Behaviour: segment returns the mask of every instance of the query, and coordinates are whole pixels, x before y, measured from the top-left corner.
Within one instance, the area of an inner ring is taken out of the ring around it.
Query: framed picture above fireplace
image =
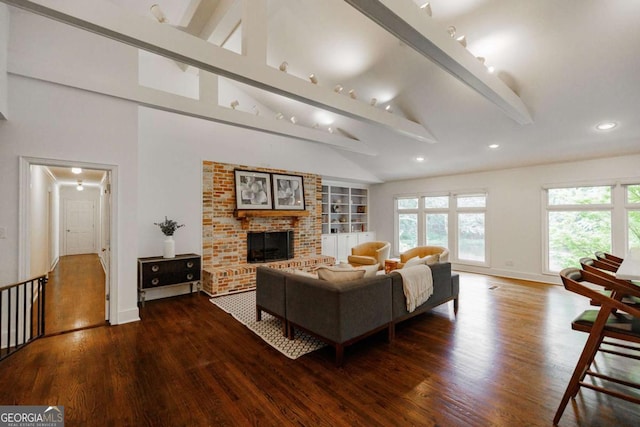
[[[278,210],[305,210],[304,189],[302,176],[294,175],[272,174],[273,195],[274,201],[274,208]]]
[[[236,209],[258,209],[267,210],[273,208],[271,192],[271,174],[262,172],[235,169]]]

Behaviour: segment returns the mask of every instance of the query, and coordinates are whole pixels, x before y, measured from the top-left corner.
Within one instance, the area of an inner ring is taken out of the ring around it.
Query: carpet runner
[[[292,359],[296,359],[301,356],[326,346],[325,343],[300,331],[296,331],[294,340],[287,339],[282,333],[282,321],[267,313],[263,312],[261,321],[256,321],[256,308],[255,291],[248,291],[239,293],[211,298],[210,302],[227,312],[270,345],[286,356]]]

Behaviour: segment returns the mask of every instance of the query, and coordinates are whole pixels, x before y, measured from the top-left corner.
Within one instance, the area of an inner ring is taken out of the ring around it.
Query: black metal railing
[[[4,359],[34,340],[45,335],[45,286],[47,282],[46,274],[16,284],[0,287],[0,360]]]

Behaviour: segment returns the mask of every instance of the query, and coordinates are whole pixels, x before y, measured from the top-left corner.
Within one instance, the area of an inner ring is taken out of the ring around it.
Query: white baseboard
[[[140,321],[139,310],[136,306],[136,308],[123,311],[119,311],[117,314],[117,320],[114,322],[112,318],[111,324],[114,325],[124,324],[133,322]]]
[[[452,270],[463,272],[475,273],[492,276],[531,281],[556,285],[562,285],[558,275],[539,274],[518,272],[509,270],[495,269],[484,267],[473,266],[456,264],[457,265],[452,265]]]

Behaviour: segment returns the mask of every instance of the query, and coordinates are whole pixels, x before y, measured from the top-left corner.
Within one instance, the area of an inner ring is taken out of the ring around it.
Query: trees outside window
[[[567,267],[579,267],[579,259],[583,257],[593,257],[595,251],[611,252],[612,244],[612,223],[613,201],[611,186],[590,186],[586,187],[553,188],[547,189],[547,271],[552,272],[558,272]]]

